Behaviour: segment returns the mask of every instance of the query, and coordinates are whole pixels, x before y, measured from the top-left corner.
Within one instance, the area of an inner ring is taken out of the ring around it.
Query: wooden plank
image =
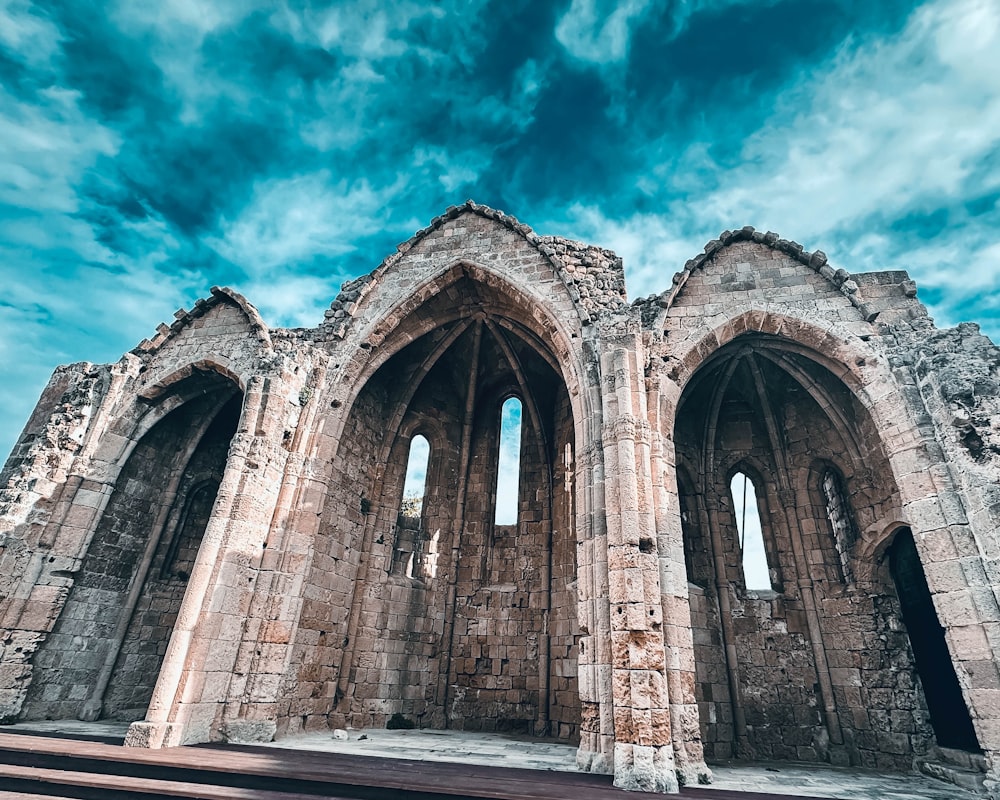
[[[87,790],[114,793],[185,798],[200,800],[247,800],[247,790],[243,788],[179,781],[169,781],[95,773],[84,773],[67,770],[53,770],[9,765],[4,767],[4,777],[10,780],[62,787],[77,787]],[[255,790],[253,794],[254,800],[317,800],[317,795],[277,791],[263,791]],[[346,796],[323,795],[331,800],[352,800]]]
[[[214,775],[235,774],[361,787],[381,787],[403,791],[432,791],[439,794],[515,800],[545,800],[554,795],[563,796],[570,787],[580,800],[635,797],[611,787],[611,777],[576,773],[562,773],[439,762],[429,762],[301,751],[276,748],[236,746],[188,747],[147,750],[116,747],[85,742],[52,740],[10,741],[17,734],[0,734],[0,750],[52,756],[62,759],[92,759],[111,767],[114,763],[200,770]]]
[[[35,766],[58,759],[58,764],[80,774],[138,772],[144,769],[182,778],[193,785],[227,784],[247,787],[281,781],[296,789],[295,782],[314,785],[298,787],[315,793],[317,785],[324,785],[346,796],[381,788],[401,793],[416,792],[497,800],[546,800],[569,797],[579,800],[625,800],[645,796],[614,788],[610,776],[573,772],[545,771],[439,761],[420,761],[243,745],[205,745],[149,750],[93,743],[0,733],[0,762]],[[767,794],[715,789],[708,787],[686,787],[675,797],[696,800],[815,800],[801,796]],[[85,763],[86,769],[72,769]],[[0,764],[0,776],[7,769]]]

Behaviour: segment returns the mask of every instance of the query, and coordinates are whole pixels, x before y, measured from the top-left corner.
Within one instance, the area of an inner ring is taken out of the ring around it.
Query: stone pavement
[[[267,747],[432,761],[443,761],[528,769],[574,771],[576,747],[557,742],[522,738],[500,734],[457,731],[365,729],[347,731],[347,739],[337,739],[331,730],[286,737],[261,746]],[[779,794],[795,794],[842,800],[977,800],[977,796],[955,786],[922,775],[878,772],[856,768],[841,768],[820,764],[776,762],[751,764],[741,763],[711,764],[715,780],[711,788]],[[4,732],[18,732],[91,738],[123,738],[127,724],[110,722],[87,723],[74,720],[18,723],[0,728]]]

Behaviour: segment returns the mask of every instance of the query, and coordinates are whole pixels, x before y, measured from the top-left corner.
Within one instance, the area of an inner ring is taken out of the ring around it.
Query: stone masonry
[[[153,747],[220,740],[250,742],[339,727],[419,726],[546,736],[577,744],[579,769],[613,774],[616,786],[661,793],[712,779],[705,759],[789,759],[909,771],[919,759],[981,764],[990,796],[1000,799],[1000,351],[971,324],[936,330],[904,271],[851,275],[795,243],[749,228],[725,232],[675,274],[663,293],[628,302],[621,260],[607,250],[537,233],[507,215],[470,202],[446,211],[365,276],[345,284],[320,324],[312,329],[269,329],[242,295],[219,287],[112,365],[76,364],[57,368],[0,476],[0,720],[109,719],[130,721],[127,745]],[[513,396],[522,408],[516,523],[496,523],[501,406]],[[735,476],[755,497],[765,578],[751,583],[746,504],[729,488]],[[423,497],[403,503],[411,444],[420,436],[430,448]]]

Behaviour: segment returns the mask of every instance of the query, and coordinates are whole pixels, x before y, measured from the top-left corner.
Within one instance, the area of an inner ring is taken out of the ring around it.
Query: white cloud
[[[162,221],[155,217],[122,223],[120,232],[131,237],[142,255],[132,258],[116,252],[103,242],[81,212],[87,211],[78,188],[103,160],[117,155],[121,137],[81,110],[79,94],[56,86],[41,91],[31,105],[0,88],[0,283],[4,288],[0,303],[0,357],[4,374],[0,398],[5,418],[0,421],[0,455],[7,453],[53,367],[66,361],[114,359],[153,331],[157,322],[170,319],[170,313],[191,296],[193,285],[209,285],[195,274],[176,269],[161,271],[157,267],[177,246]]]
[[[323,276],[297,274],[291,271],[275,271],[251,279],[235,288],[247,297],[259,310],[266,324],[273,327],[314,327],[322,322],[324,312],[337,295],[344,276],[338,272]]]
[[[463,110],[463,116],[477,120],[487,125],[518,134],[522,133],[530,127],[533,122],[538,99],[547,82],[545,76],[545,66],[530,58],[522,64],[511,76],[510,91],[477,98],[456,98]],[[492,147],[481,146],[482,157],[487,160],[491,155]]]
[[[651,0],[572,0],[571,6],[560,19],[555,30],[556,38],[569,54],[577,59],[594,64],[606,64],[620,62],[627,56],[634,25],[640,21],[652,4]]]
[[[119,142],[117,135],[81,112],[78,105],[79,95],[75,92],[53,87],[40,92],[41,103],[30,104],[20,101],[5,90],[0,89],[0,203],[39,212],[71,212],[77,210],[78,202],[74,185],[99,157],[113,155],[117,150]]]
[[[439,181],[446,192],[452,193],[477,179],[481,169],[488,164],[486,151],[479,152],[469,149],[454,154],[443,148],[420,147],[414,150],[412,164],[418,168],[430,168],[431,174],[436,173]]]
[[[129,0],[120,0],[112,12],[115,20],[126,30],[133,31],[154,29],[161,32],[167,28],[182,28],[188,36],[198,40],[222,28],[231,28],[258,9],[272,9],[274,4],[263,0],[214,0],[207,2],[196,0],[159,0],[155,3],[136,3]]]
[[[431,4],[412,0],[395,1],[389,9],[382,0],[362,0],[351,4],[335,4],[327,8],[293,13],[286,10],[272,17],[272,21],[289,32],[299,41],[313,43],[349,59],[373,63],[395,59],[408,52],[416,52],[429,61],[454,61],[469,64],[471,52],[482,43],[483,38],[479,29],[484,0],[448,0]],[[417,22],[423,23],[420,37],[413,37],[413,29]]]
[[[29,0],[0,0],[0,45],[7,48],[23,57],[30,65],[38,67],[47,66],[58,52],[62,38],[57,28],[35,8]]]
[[[171,322],[171,312],[197,295],[191,284],[201,282],[196,275],[181,271],[156,273],[144,259],[111,269],[72,262],[72,256],[62,255],[71,262],[62,266],[52,249],[20,251],[0,245],[1,280],[5,289],[0,304],[0,360],[5,378],[0,383],[0,458],[6,456],[52,370],[59,364],[83,360],[95,362],[113,361],[144,338],[153,336],[157,322]]]
[[[654,14],[670,13],[670,37],[677,37],[686,29],[691,18],[701,13],[716,13],[729,7],[743,5],[772,5],[780,0],[683,0],[669,4],[661,0],[572,0],[571,5],[559,20],[555,30],[556,39],[571,56],[581,61],[597,65],[613,65],[624,61],[627,57],[635,29]]]
[[[821,248],[850,272],[908,268],[921,286],[944,289],[947,300],[933,309],[940,324],[951,324],[985,306],[985,297],[1000,290],[1000,209],[971,217],[961,210],[963,200],[986,196],[1000,189],[1000,94],[996,90],[996,76],[1000,74],[1000,5],[988,0],[940,0],[917,9],[900,34],[891,39],[847,41],[837,56],[776,98],[774,115],[744,144],[741,163],[735,167],[714,163],[703,143],[691,144],[685,153],[649,163],[638,187],[653,198],[663,190],[678,192],[659,211],[611,220],[601,208],[575,206],[567,215],[566,223],[575,235],[613,248],[625,258],[631,293],[636,296],[668,288],[670,275],[722,230],[749,224],[799,240],[809,249]],[[955,218],[931,241],[889,229],[891,222],[956,206]],[[670,153],[669,141],[649,146],[651,153]]]
[[[632,298],[660,292],[670,287],[672,275],[682,267],[684,263],[701,249],[695,238],[685,234],[681,224],[687,220],[672,220],[669,216],[652,213],[642,213],[618,219],[608,217],[599,206],[573,204],[562,221],[545,224],[545,229],[568,231],[567,235],[611,249],[621,256],[628,273],[628,289]]]
[[[946,0],[920,8],[896,40],[848,44],[830,68],[778,99],[775,117],[745,143],[742,165],[719,176],[722,188],[697,201],[695,213],[733,225],[749,218],[762,226],[794,226],[799,236],[811,236],[882,213],[898,217],[908,209],[937,208],[944,201],[956,198],[969,181],[981,189],[1000,187],[1000,166],[983,169],[983,158],[1000,144],[1000,96],[993,81],[982,76],[1000,74],[1000,35],[996,32],[1000,6],[975,0]],[[965,32],[970,16],[977,19],[978,36],[969,39]]]
[[[300,134],[305,143],[322,152],[339,150],[349,151],[372,134],[371,120],[378,116],[377,110],[381,104],[381,93],[387,80],[369,61],[353,61],[344,66],[333,79],[320,84],[315,88],[316,117],[304,123]]]
[[[322,171],[294,177],[267,180],[257,184],[248,204],[236,219],[220,221],[220,235],[206,239],[206,243],[224,257],[256,276],[280,268],[292,268],[317,256],[336,256],[355,250],[357,240],[378,231],[384,223],[384,209],[405,185],[405,179],[401,178],[391,185],[375,188],[366,179],[350,184],[344,180],[335,182],[328,172]]]
[[[363,238],[385,230],[389,212],[398,196],[407,187],[407,178],[399,177],[392,184],[376,187],[366,180],[349,183],[345,180],[335,181],[327,171],[321,171],[295,177],[266,180],[257,184],[247,205],[234,220],[221,219],[217,234],[205,238],[205,244],[244,271],[248,277],[237,288],[257,305],[269,325],[314,326],[322,322],[322,312],[337,294],[339,285],[347,276],[333,268],[321,275],[302,271],[317,259],[332,259],[355,251]]]

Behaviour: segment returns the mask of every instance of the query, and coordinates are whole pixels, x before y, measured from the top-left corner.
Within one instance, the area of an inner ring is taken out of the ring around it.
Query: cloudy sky
[[[218,283],[245,293],[271,325],[316,325],[343,280],[369,271],[402,240],[448,206],[470,198],[505,210],[543,233],[556,233],[614,248],[625,258],[632,297],[662,290],[678,267],[723,229],[752,224],[824,251],[847,271],[908,268],[939,325],[974,319],[996,338],[1000,323],[1000,0],[756,0],[524,0],[322,3],[237,0],[48,0],[0,0],[0,451],[7,453],[54,365],[72,360],[111,361]]]

